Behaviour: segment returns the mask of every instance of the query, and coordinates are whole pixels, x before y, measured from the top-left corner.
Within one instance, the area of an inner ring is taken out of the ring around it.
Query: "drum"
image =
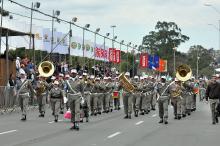
[[[118,91],[114,91],[112,95],[113,98],[119,98],[119,92]]]

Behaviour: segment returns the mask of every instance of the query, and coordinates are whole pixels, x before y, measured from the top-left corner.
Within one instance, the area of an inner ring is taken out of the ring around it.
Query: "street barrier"
[[[4,86],[0,86],[0,114],[10,113],[11,112],[16,111],[20,111],[19,105],[19,101],[16,96],[16,91],[14,87]],[[37,101],[35,99],[31,98],[30,97],[28,110],[31,109],[37,109],[38,107],[36,106]]]

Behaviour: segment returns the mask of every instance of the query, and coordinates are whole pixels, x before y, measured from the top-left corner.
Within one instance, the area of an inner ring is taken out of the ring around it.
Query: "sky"
[[[175,22],[181,29],[183,34],[189,36],[190,40],[180,45],[176,50],[183,52],[187,52],[191,45],[201,45],[206,48],[214,48],[215,50],[220,49],[219,27],[220,13],[220,0],[38,0],[41,4],[39,10],[52,15],[52,10],[60,10],[60,18],[71,21],[74,16],[78,18],[77,24],[83,26],[88,23],[92,26],[88,29],[95,30],[96,28],[100,28],[100,34],[104,35],[108,32],[113,33],[113,29],[109,26],[116,25],[115,32],[118,41],[125,40],[125,43],[131,42],[135,45],[141,45],[143,36],[147,35],[151,31],[153,31],[156,24],[159,21]],[[4,9],[8,10],[8,11],[25,15],[30,16],[30,11],[5,0],[4,1]],[[59,23],[55,22],[55,26],[59,31],[68,32],[69,28],[69,24]],[[20,22],[29,23],[31,19],[21,17],[13,14],[13,23]],[[34,25],[46,27],[51,27],[51,22],[45,21],[32,20]],[[29,7],[31,6],[31,0],[13,0]],[[82,36],[82,30],[72,26],[73,30],[73,35]],[[94,34],[87,32],[85,34],[85,39],[94,40]],[[49,19],[49,18],[34,12],[33,17],[45,19]],[[97,36],[97,42],[103,42],[103,38]],[[107,44],[111,45],[111,42],[107,40]],[[203,4],[212,4],[208,7]],[[120,47],[117,43],[115,46]]]

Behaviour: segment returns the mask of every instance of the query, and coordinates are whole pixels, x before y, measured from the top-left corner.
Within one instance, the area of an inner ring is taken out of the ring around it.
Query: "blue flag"
[[[159,67],[159,56],[155,55],[154,56],[154,67],[157,68]]]
[[[149,55],[148,58],[148,67],[149,69],[153,69],[154,63],[153,56]]]

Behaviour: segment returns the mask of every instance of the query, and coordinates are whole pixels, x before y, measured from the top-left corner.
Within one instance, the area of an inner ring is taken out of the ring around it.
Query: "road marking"
[[[52,122],[48,122],[49,124],[56,123],[54,121],[50,121]],[[64,121],[62,120],[58,120],[58,122]]]
[[[121,134],[121,132],[117,132],[113,134],[112,134],[107,137],[109,139],[114,137],[120,134]]]
[[[156,117],[157,115],[158,114],[154,114],[153,116],[152,114],[152,117]]]
[[[139,125],[143,123],[145,121],[140,121],[135,124],[135,125]]]
[[[11,131],[7,131],[0,133],[0,135],[6,134],[18,131],[16,130],[9,130]]]

